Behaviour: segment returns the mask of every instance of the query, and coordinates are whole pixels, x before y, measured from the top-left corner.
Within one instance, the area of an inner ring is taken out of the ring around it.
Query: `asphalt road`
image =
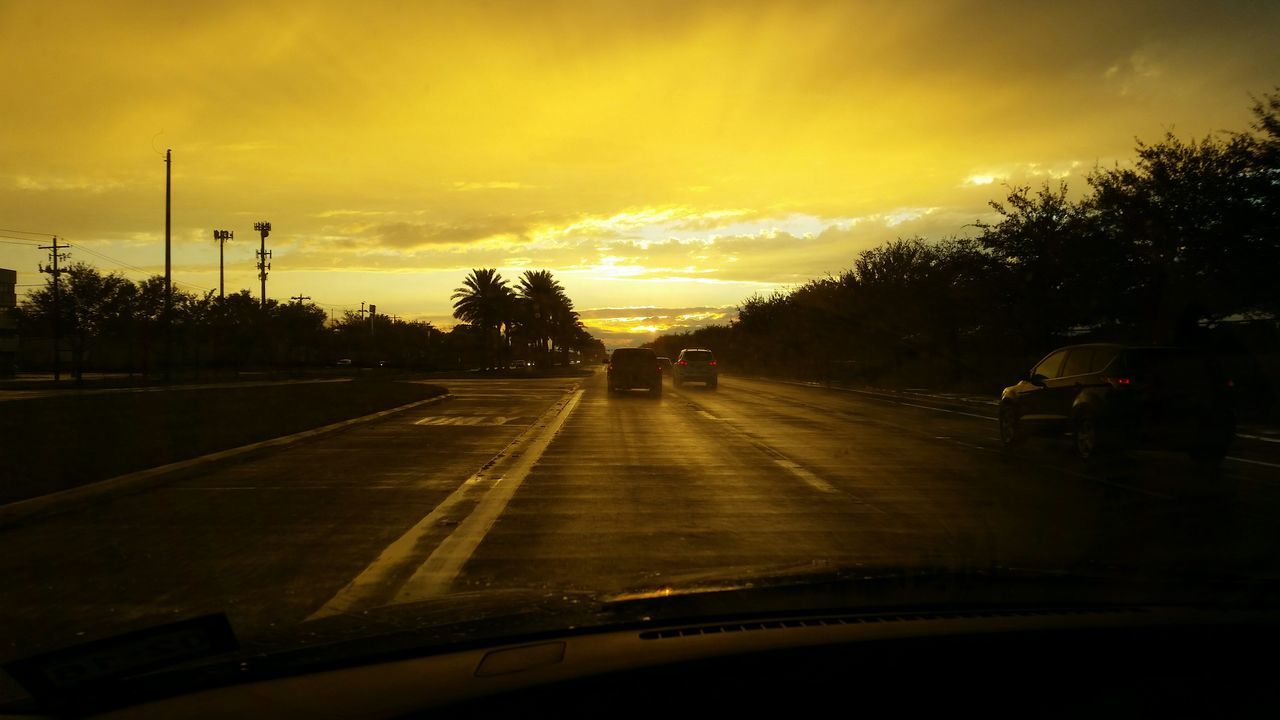
[[[1190,569],[1280,575],[1280,447],[1242,442],[1218,473],[1199,472],[1179,454],[1140,453],[1087,467],[1072,458],[1066,441],[1035,443],[1010,454],[998,448],[994,422],[980,413],[913,406],[864,394],[734,377],[723,377],[717,392],[690,385],[653,400],[643,392],[608,394],[601,373],[583,380],[449,380],[455,398],[184,478],[146,491],[0,530],[0,661],[124,628],[224,610],[242,637],[337,614],[493,587],[622,591],[802,567],[1010,567],[1157,573]]]

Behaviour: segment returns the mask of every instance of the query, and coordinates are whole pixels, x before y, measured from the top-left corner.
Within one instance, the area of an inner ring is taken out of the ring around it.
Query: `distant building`
[[[17,302],[16,293],[16,271],[0,268],[0,376],[12,375],[15,371],[18,346],[18,341],[15,310]]]

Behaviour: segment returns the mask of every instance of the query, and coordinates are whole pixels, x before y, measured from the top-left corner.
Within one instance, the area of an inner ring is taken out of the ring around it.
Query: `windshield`
[[[0,664],[175,621],[224,613],[241,650],[267,656],[352,635],[441,627],[436,641],[498,641],[530,626],[579,629],[605,621],[586,610],[622,598],[646,597],[645,623],[674,618],[665,596],[709,591],[698,612],[754,613],[749,590],[776,580],[958,573],[990,582],[969,596],[1010,603],[996,576],[1005,571],[1197,583],[1280,580],[1280,292],[1280,193],[1280,4],[896,2],[362,2],[0,3],[0,458]],[[884,603],[921,601],[907,586]]]

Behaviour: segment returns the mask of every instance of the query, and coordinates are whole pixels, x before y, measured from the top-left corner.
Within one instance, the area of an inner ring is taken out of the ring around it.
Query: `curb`
[[[936,409],[949,410],[976,416],[980,414],[988,419],[995,420],[998,416],[998,405],[994,403],[983,403],[944,399],[929,395],[921,395],[904,392],[859,389],[836,386],[831,386],[830,389],[861,394],[877,398],[909,405],[916,403]]]
[[[300,432],[228,449],[144,470],[133,472],[81,486],[15,502],[0,506],[0,530],[7,529],[22,521],[54,514],[72,509],[89,501],[124,495],[158,485],[179,473],[241,456],[262,449],[288,446],[304,440],[383,418],[389,415],[455,397],[447,392],[441,395]]]
[[[972,402],[958,399],[946,399],[931,395],[887,390],[859,388],[809,381],[790,380],[760,376],[740,376],[758,380],[811,388],[859,394],[887,401],[902,403],[909,401],[935,409],[949,410],[977,416],[983,410],[987,411],[982,417],[993,420],[997,419],[997,403]]]

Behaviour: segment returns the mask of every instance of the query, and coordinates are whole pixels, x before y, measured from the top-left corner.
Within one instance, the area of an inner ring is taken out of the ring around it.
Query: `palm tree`
[[[519,296],[524,307],[525,321],[539,357],[545,362],[546,357],[550,351],[552,338],[561,315],[567,309],[572,310],[572,304],[559,282],[555,280],[550,271],[544,270],[530,270],[523,273],[518,286]]]
[[[574,310],[572,301],[565,297],[565,302],[558,308],[552,319],[553,323],[551,330],[554,350],[560,354],[560,361],[562,365],[568,365],[569,353],[574,346],[578,331],[582,330],[582,325],[579,314]]]
[[[509,330],[513,295],[511,289],[495,268],[473,269],[464,281],[463,286],[456,288],[452,296],[454,303],[454,317],[465,321],[479,329],[482,335],[489,367],[493,367],[496,359],[496,336],[500,326],[506,325]]]

